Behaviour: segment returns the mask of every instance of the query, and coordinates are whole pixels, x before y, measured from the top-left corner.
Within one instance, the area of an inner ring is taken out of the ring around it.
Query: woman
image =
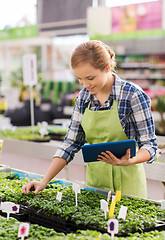
[[[83,144],[87,142],[91,144],[98,143],[124,140],[131,139],[136,139],[139,149],[135,157],[130,158],[130,148],[126,153],[121,159],[116,158],[111,152],[105,152],[98,156],[98,162],[89,163],[87,166],[86,177],[86,184],[91,186],[114,191],[121,190],[122,193],[141,197],[147,197],[146,188],[146,179],[142,162],[153,162],[155,157],[157,146],[153,120],[150,105],[150,98],[145,94],[141,88],[130,82],[121,79],[113,72],[116,64],[115,59],[115,55],[109,46],[100,41],[92,40],[78,46],[73,53],[71,59],[71,65],[74,72],[80,83],[83,87],[76,99],[75,105],[69,128],[65,138],[58,149],[46,174],[42,180],[29,182],[23,189],[23,193],[28,193],[33,186],[36,194],[45,187],[52,178],[68,163],[73,159],[75,152],[78,152]]]

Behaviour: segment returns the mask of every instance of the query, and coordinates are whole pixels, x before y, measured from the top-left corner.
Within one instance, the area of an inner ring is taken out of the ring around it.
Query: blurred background
[[[21,132],[23,127],[30,127],[32,124],[32,111],[30,103],[32,95],[33,102],[34,124],[42,137],[42,139],[49,136],[48,140],[61,140],[64,138],[71,116],[75,99],[81,88],[70,67],[70,57],[75,47],[81,43],[93,39],[101,40],[107,44],[115,51],[117,64],[116,72],[122,78],[133,82],[141,86],[151,99],[151,105],[155,123],[156,134],[158,138],[159,150],[157,157],[157,162],[165,163],[165,0],[146,1],[112,0],[16,0],[0,0],[0,134],[2,138],[10,138],[25,139],[25,135],[32,134],[25,129]],[[23,82],[23,55],[34,54],[37,60],[37,84],[33,85],[32,89]],[[157,171],[156,176],[153,168],[153,172],[149,170],[148,174],[148,178],[162,183],[154,188],[162,192],[161,199],[165,192],[164,184],[165,180],[164,172]],[[33,136],[29,136],[29,139],[34,137],[34,131]],[[163,169],[161,164],[160,171]]]
[[[74,76],[70,67],[70,57],[73,50],[79,43],[93,39],[99,39],[105,42],[112,47],[116,54],[117,64],[116,70],[118,75],[124,79],[132,81],[141,86],[152,99],[152,109],[155,113],[156,127],[157,134],[164,134],[165,130],[164,124],[159,122],[163,118],[164,106],[161,106],[161,102],[164,101],[165,89],[165,37],[165,0],[149,1],[135,1],[87,0],[30,0],[26,1],[16,0],[12,1],[8,0],[4,1],[0,0],[1,7],[0,10],[0,110],[3,115],[10,118],[12,124],[17,125],[30,125],[30,120],[19,117],[14,117],[19,113],[17,108],[24,107],[28,109],[29,92],[29,88],[23,84],[23,75],[22,73],[23,63],[22,59],[25,54],[36,54],[37,58],[37,74],[38,82],[33,88],[33,92],[37,114],[35,122],[42,121],[52,122],[56,118],[70,118],[75,97],[80,89],[77,81]],[[48,115],[46,110],[50,110]]]

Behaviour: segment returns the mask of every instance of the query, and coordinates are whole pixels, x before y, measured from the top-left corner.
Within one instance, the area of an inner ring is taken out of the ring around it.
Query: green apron
[[[122,193],[145,198],[147,197],[146,184],[146,179],[143,164],[135,164],[127,166],[113,166],[107,163],[99,161],[97,162],[87,163],[86,178],[86,184],[90,186],[107,190],[115,191],[120,190]],[[85,111],[83,115],[81,124],[85,133],[86,141],[90,144],[118,141],[125,140],[129,140],[125,133],[121,125],[118,113],[117,101],[113,100],[113,108],[109,110],[96,111],[92,111],[89,109],[90,103]]]

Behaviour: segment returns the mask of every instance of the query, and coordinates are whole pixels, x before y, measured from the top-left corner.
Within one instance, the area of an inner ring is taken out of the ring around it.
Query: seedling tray
[[[66,220],[61,218],[61,217],[53,215],[49,215],[49,216],[42,212],[42,211],[29,208],[29,207],[24,206],[24,212],[25,210],[28,216],[28,221],[31,223],[41,225],[45,227],[52,228],[56,231],[58,232],[62,232],[66,234],[69,233],[76,233],[78,229],[79,230],[85,230],[89,229],[90,230],[94,230],[99,231],[103,233],[107,233],[108,232],[104,230],[96,227],[94,226],[79,224],[77,225],[74,221],[70,220]]]
[[[50,228],[52,228],[57,231],[60,232],[66,233],[75,232],[79,229],[86,230],[86,229],[95,230],[102,232],[102,233],[107,232],[104,224],[104,229],[101,229],[95,226],[93,221],[93,224],[91,220],[91,225],[87,224],[86,226],[85,223],[84,219],[82,223],[81,224],[80,218],[77,218],[76,214],[72,219],[68,220],[64,219],[57,215],[50,215],[53,214],[52,212],[46,213],[46,209],[44,210],[38,210],[31,208],[27,205],[22,207],[21,209],[25,215],[23,215],[23,217],[27,216],[26,221],[33,223],[34,223]],[[156,230],[160,231],[165,230],[165,222],[155,222],[156,225],[154,227],[146,228],[145,230],[143,225],[143,232],[147,232],[152,230]],[[40,176],[35,176],[34,174],[21,171],[19,171],[11,170],[19,177],[27,177],[32,179],[33,178],[39,177]],[[107,195],[107,191],[101,190],[103,189],[98,189],[86,186],[83,186],[84,190],[91,190],[98,191],[99,193]],[[58,180],[57,183],[59,183],[63,185],[71,185],[71,182]],[[143,199],[146,201],[152,202],[156,205],[160,205],[160,203],[152,200]],[[125,236],[128,234],[127,229],[125,233],[124,234],[122,229],[122,232],[118,234],[120,235],[118,236]],[[135,233],[134,228],[129,232],[131,233]],[[133,196],[126,195],[126,198],[127,197],[131,199]],[[19,219],[20,221],[24,221],[23,219]],[[77,219],[78,222],[77,222],[73,219]],[[148,226],[147,221],[145,226],[147,226]],[[163,216],[162,221],[164,221],[164,217]],[[78,226],[76,223],[78,223],[79,222]],[[16,214],[15,216],[12,217],[16,217]],[[114,195],[114,193],[111,194]],[[141,199],[143,198],[138,198]],[[20,217],[22,216],[17,216]]]
[[[91,225],[77,224],[74,221],[70,220],[66,220],[61,218],[60,216],[50,215],[49,216],[39,210],[32,209],[26,206],[23,206],[24,211],[28,216],[28,221],[31,223],[40,225],[45,227],[52,228],[56,231],[58,232],[62,232],[66,234],[69,233],[76,233],[78,229],[79,230],[87,230],[87,229],[101,232],[102,233],[107,233],[107,231],[96,226]],[[147,228],[142,232],[149,232],[153,230],[161,231],[165,230],[165,222],[161,221],[158,221],[154,227]],[[130,232],[120,233],[120,231],[117,235],[117,236],[124,237],[128,236],[128,233]],[[139,231],[133,231],[130,233],[141,232]]]
[[[81,224],[77,225],[75,222],[71,221],[70,220],[68,227],[69,225],[69,229],[73,232],[75,232],[80,229],[83,230],[87,230],[87,229],[101,232],[102,233],[107,233],[107,230],[99,228],[99,227],[89,225],[85,225]],[[144,229],[144,232],[148,232],[156,230],[158,231],[162,231],[165,230],[165,222],[160,222],[156,224],[156,226],[149,228]],[[120,233],[120,231],[117,235],[117,236],[124,237],[128,236],[128,233],[130,232]],[[141,231],[133,231],[130,233],[134,233],[139,232]]]
[[[66,234],[72,232],[72,230],[70,228],[69,224],[66,220],[61,218],[58,216],[54,216],[50,215],[48,216],[39,210],[32,209],[25,206],[24,207],[24,211],[27,213],[28,217],[28,221],[33,224],[37,224],[45,227],[52,228],[56,231],[58,232],[62,232]]]

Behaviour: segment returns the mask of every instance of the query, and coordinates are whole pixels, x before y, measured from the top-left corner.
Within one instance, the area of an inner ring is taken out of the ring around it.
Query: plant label
[[[30,225],[27,223],[23,223],[19,225],[18,237],[20,238],[20,236],[22,240],[24,239],[24,237],[28,236],[29,232]]]
[[[111,191],[109,191],[108,194],[107,198],[107,202],[109,202],[111,195]]]
[[[121,191],[116,191],[115,201],[118,202],[121,200]]]
[[[121,209],[120,207],[118,218],[121,218],[125,220],[127,212],[127,210],[128,208],[122,205],[121,204]]]
[[[73,183],[72,186],[73,190],[75,193],[76,206],[76,208],[78,204],[77,203],[77,193],[81,193],[80,190],[80,185],[79,185],[75,183]]]
[[[19,205],[12,202],[1,202],[1,208],[2,212],[6,212],[7,214],[7,220],[9,220],[9,217],[11,213],[19,213]]]
[[[106,200],[102,199],[101,198],[100,203],[101,210],[103,210],[105,214],[105,220],[106,218],[106,213],[109,212],[108,206],[108,202]]]
[[[27,54],[23,56],[23,82],[25,86],[33,86],[37,84],[37,61],[36,54]]]
[[[111,235],[112,239],[114,239],[114,235],[118,233],[118,220],[116,219],[109,219],[108,222],[108,232],[112,234]]]
[[[58,190],[56,198],[59,202],[61,202],[62,196],[62,192],[59,192]]]
[[[12,213],[19,213],[19,208],[20,208],[19,204],[14,204],[12,208]]]
[[[112,218],[113,218],[113,216],[115,208],[115,201],[112,200],[111,203],[109,213],[109,217]]]
[[[74,192],[79,193],[80,193],[80,185],[75,183],[73,183],[72,186]]]
[[[161,203],[161,210],[165,210],[165,200],[162,200]]]
[[[113,195],[112,197],[112,201],[115,201],[115,196]]]

